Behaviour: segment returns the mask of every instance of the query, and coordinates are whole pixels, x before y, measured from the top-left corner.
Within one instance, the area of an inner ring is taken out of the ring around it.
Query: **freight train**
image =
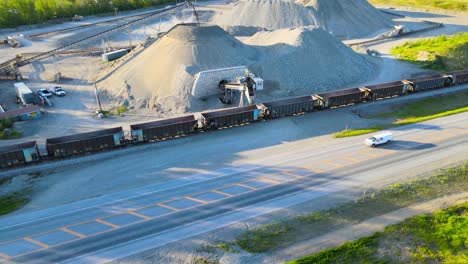
[[[35,141],[8,146],[0,147],[0,168],[6,168],[25,165],[43,160],[58,159],[88,154],[139,144],[158,141],[193,134],[199,132],[231,127],[310,112],[390,98],[429,90],[450,87],[468,83],[468,70],[464,70],[445,74],[439,74],[380,84],[297,97],[254,105],[203,112],[198,119],[195,115],[189,115],[133,125],[130,126],[130,136],[126,138],[123,128],[119,127],[91,132],[46,139],[46,145],[47,153],[41,153]]]

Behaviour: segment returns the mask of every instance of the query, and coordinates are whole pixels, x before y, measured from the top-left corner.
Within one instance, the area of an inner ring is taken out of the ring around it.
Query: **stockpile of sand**
[[[321,26],[326,30],[337,37],[344,39],[360,37],[365,37],[380,30],[393,27],[393,23],[388,17],[373,6],[366,0],[304,0],[303,2],[305,6],[313,9]]]
[[[208,108],[220,108],[220,103],[211,101],[203,102],[190,96],[196,73],[202,71],[237,66],[248,66],[253,73],[265,79],[265,92],[258,98],[268,100],[292,95],[309,94],[330,89],[336,89],[349,84],[366,80],[373,72],[375,65],[364,56],[356,53],[321,28],[284,29],[270,32],[261,32],[248,39],[246,44],[239,41],[218,26],[206,25],[199,26],[186,24],[177,26],[164,37],[132,60],[123,65],[107,79],[99,83],[99,87],[107,90],[111,96],[123,103],[138,108],[150,108],[159,112],[180,113],[186,111],[198,111]],[[212,87],[216,92],[218,87]]]
[[[296,3],[292,0],[242,0],[235,3],[232,9],[224,11],[216,16],[213,21],[216,24],[221,25],[230,32],[239,35],[243,34],[242,29],[246,28],[250,34],[253,28],[270,30],[274,30],[282,28],[303,27],[303,26],[318,25],[314,15],[313,10]]]
[[[307,94],[334,89],[369,79],[373,74],[376,67],[367,57],[357,53],[322,29],[318,27],[309,27],[293,29],[282,29],[270,32],[260,32],[245,41],[247,44],[264,47],[267,55],[258,65],[257,69],[263,79],[272,81],[280,86],[280,90],[296,95]]]
[[[190,105],[190,93],[194,80],[193,76],[201,71],[249,64],[258,59],[256,49],[245,45],[217,26],[198,26],[191,24],[182,24],[175,27],[161,39],[118,70],[99,85],[108,90],[112,96],[119,99],[125,104],[129,103],[138,107],[156,108],[159,110],[180,112]]]
[[[215,24],[222,25],[229,32],[238,36],[251,34],[253,28],[259,28],[269,30],[274,30],[284,28],[291,28],[309,26],[319,26],[339,38],[344,39],[360,37],[365,37],[380,30],[391,28],[393,25],[390,19],[388,18],[365,0],[302,0],[298,1],[290,0],[241,0],[233,4],[232,10],[222,10],[213,20]]]

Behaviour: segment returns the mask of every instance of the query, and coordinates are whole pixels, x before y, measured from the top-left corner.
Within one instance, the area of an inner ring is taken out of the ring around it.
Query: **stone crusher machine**
[[[237,77],[234,81],[225,81],[220,82],[219,87],[221,94],[219,98],[220,102],[224,104],[232,104],[236,96],[235,92],[239,94],[239,106],[243,107],[246,99],[249,106],[250,105],[255,104],[255,92],[263,90],[263,86],[264,82],[262,78],[256,77],[247,70],[246,71],[246,75],[241,77]]]

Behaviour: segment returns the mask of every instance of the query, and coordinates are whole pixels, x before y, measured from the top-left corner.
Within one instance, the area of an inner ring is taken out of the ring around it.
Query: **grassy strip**
[[[415,41],[411,41],[392,49],[391,53],[401,60],[409,61],[428,69],[440,71],[464,70],[468,65],[468,33],[459,33],[450,37],[442,36]]]
[[[461,113],[466,112],[468,111],[468,107],[463,107],[458,109],[446,111],[441,113],[427,116],[417,117],[412,117],[398,120],[393,124],[398,125],[404,125],[416,123],[426,121],[437,118],[444,117],[452,115]]]
[[[393,6],[405,6],[421,8],[428,9],[426,8],[436,9],[455,10],[460,11],[464,11],[468,10],[468,0],[369,0],[373,4],[381,4]]]
[[[8,119],[0,119],[0,139],[16,139],[21,137],[22,135],[20,132],[16,131],[13,127],[14,122],[13,121],[11,118],[6,118]],[[11,130],[11,134],[6,134],[3,132],[7,129]]]
[[[283,221],[261,226],[245,232],[238,237],[235,242],[243,249],[249,252],[256,253],[264,252],[290,245],[302,240],[312,238],[351,224],[356,224],[370,218],[397,210],[415,203],[429,200],[453,193],[457,193],[468,189],[468,162],[459,166],[439,171],[432,176],[427,178],[413,180],[406,183],[399,184],[395,184],[382,190],[364,193],[362,198],[355,202],[346,203],[340,206],[335,208],[302,215],[289,219]],[[344,263],[354,263],[352,262],[341,262]]]
[[[372,133],[386,129],[387,127],[380,126],[376,126],[374,127],[363,129],[350,129],[344,130],[340,132],[333,134],[333,138],[338,138],[351,137],[366,134]]]
[[[460,205],[437,211],[433,214],[429,214],[421,215],[407,219],[403,223],[385,228],[385,232],[377,233],[371,236],[362,238],[352,242],[348,242],[336,248],[326,250],[316,254],[293,261],[288,263],[293,264],[326,263],[441,263],[467,263],[468,259],[468,253],[465,245],[468,238],[468,202]],[[404,256],[402,256],[402,248],[409,252]]]
[[[1,197],[0,198],[0,215],[7,214],[16,210],[22,207],[28,203],[30,202],[29,194],[31,193],[30,189],[25,189],[25,190],[17,192]]]
[[[333,135],[334,138],[340,138],[356,136],[375,132],[398,126],[412,124],[461,113],[468,111],[468,92],[463,92],[455,94],[442,96],[434,98],[428,98],[402,106],[398,106],[397,110],[376,115],[372,118],[397,118],[395,121],[388,125],[376,126],[370,128],[360,129],[350,129],[344,130]]]

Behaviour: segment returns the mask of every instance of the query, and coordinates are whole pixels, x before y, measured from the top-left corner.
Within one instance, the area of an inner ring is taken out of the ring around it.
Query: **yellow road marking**
[[[325,164],[337,167],[338,168],[343,166],[344,165],[340,165],[327,160],[325,161],[323,161],[320,163]]]
[[[322,173],[326,172],[325,170],[313,168],[313,165],[309,165],[311,166],[302,166],[303,168],[311,170],[316,172],[317,173]],[[313,163],[316,164],[318,163]]]
[[[100,219],[95,219],[96,222],[109,226],[115,228],[120,228],[120,226],[116,225]]]
[[[235,185],[246,188],[253,190],[257,190],[257,188],[242,184],[243,183],[238,183],[240,184],[235,184]]]
[[[295,177],[297,179],[304,178],[306,176],[301,176],[301,175],[294,174],[294,171],[287,172],[285,171],[283,172],[281,172],[281,173],[291,176]],[[311,172],[310,173],[306,175],[307,176],[314,174],[315,173]],[[296,169],[295,171],[297,171]]]
[[[155,205],[159,206],[175,211],[179,211],[179,209],[172,207],[168,205],[161,203],[159,203]]]
[[[45,249],[49,248],[49,245],[46,244],[35,240],[29,237],[24,237],[23,239],[27,241],[37,245]]]
[[[281,184],[282,182],[274,180],[267,178],[265,177],[267,176],[264,176],[258,179],[263,180],[267,182],[269,182],[275,184]]]
[[[69,229],[65,227],[58,229],[68,233],[72,234],[80,238],[86,238],[87,236],[74,231]]]
[[[142,214],[132,211],[129,210],[126,212],[132,215],[136,216],[140,218],[147,219],[152,219],[152,218]]]
[[[215,190],[211,190],[211,192],[217,193],[228,197],[233,197],[234,195],[222,192],[222,191]]]
[[[198,203],[204,204],[208,204],[209,202],[199,199],[188,196],[187,196],[183,197],[183,198],[194,201]]]
[[[2,253],[0,253],[0,257],[5,259],[6,260],[10,260],[12,257],[6,254]]]
[[[362,160],[355,159],[347,156],[344,156],[340,157],[340,158],[348,160],[354,162],[361,162]],[[349,165],[351,164],[346,164]]]

